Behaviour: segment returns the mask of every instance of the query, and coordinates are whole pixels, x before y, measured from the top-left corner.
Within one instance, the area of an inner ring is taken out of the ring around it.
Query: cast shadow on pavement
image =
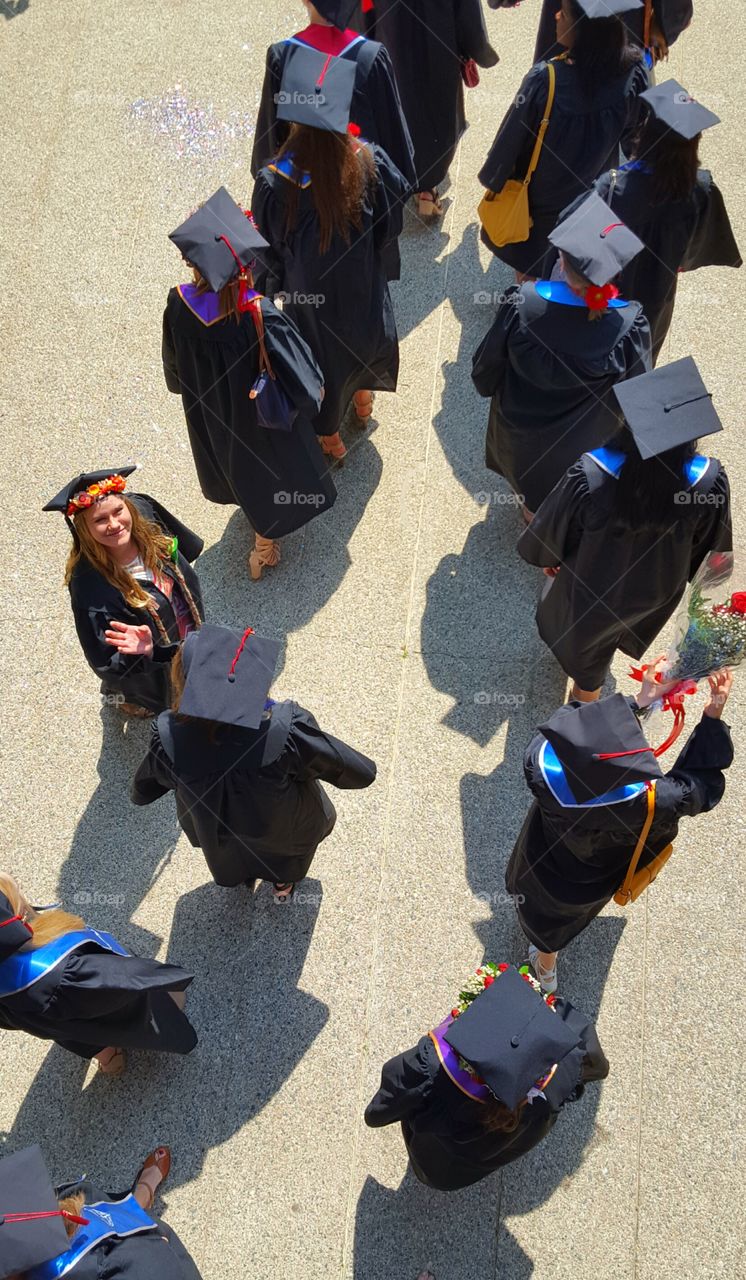
[[[473,1186],[445,1194],[418,1183],[409,1166],[398,1189],[384,1187],[372,1176],[366,1180],[356,1210],[353,1275],[356,1280],[412,1280],[427,1268],[439,1280],[530,1280],[535,1265],[505,1224],[505,1218],[525,1215],[540,1209],[560,1185],[578,1172],[590,1148],[613,1140],[595,1126],[601,1088],[614,1085],[588,1084],[582,1098],[564,1108],[548,1137],[526,1156]],[[576,964],[570,999],[592,1019],[597,1019],[607,974],[626,921],[616,918],[604,918],[593,923],[593,955],[581,971]]]
[[[28,10],[30,6],[30,0],[0,0],[0,16],[4,17],[7,21],[22,14]]]
[[[40,1141],[54,1181],[61,1182],[93,1169],[99,1184],[121,1186],[123,1169],[137,1170],[145,1154],[162,1142],[172,1147],[173,1167],[166,1190],[197,1179],[210,1151],[228,1141],[274,1097],[313,1043],[329,1018],[327,1005],[297,988],[322,900],[319,882],[307,880],[300,905],[275,908],[265,885],[252,898],[247,889],[222,890],[210,883],[178,899],[167,959],[198,975],[187,995],[186,1010],[201,1040],[188,1057],[134,1052],[128,1054],[128,1071],[117,1081],[97,1075],[83,1091],[88,1063],[53,1045],[23,1102],[7,1144],[9,1151]],[[282,1008],[282,1035],[277,1034],[277,1009]]]

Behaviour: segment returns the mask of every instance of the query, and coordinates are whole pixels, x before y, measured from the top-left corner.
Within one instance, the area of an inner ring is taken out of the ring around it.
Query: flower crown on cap
[[[126,480],[120,475],[113,475],[90,485],[70,498],[66,512],[68,517],[91,506],[99,499],[114,493],[122,493],[126,487]]]
[[[464,987],[459,993],[458,1001],[451,1011],[451,1016],[455,1019],[467,1009],[472,1002],[504,972],[511,967],[506,963],[496,964],[492,962],[484,962],[475,972]],[[538,982],[531,973],[528,965],[523,965],[518,970],[522,978],[529,983],[538,994],[542,995],[546,1003],[551,1007],[555,1004],[556,998],[554,994],[544,995]]]

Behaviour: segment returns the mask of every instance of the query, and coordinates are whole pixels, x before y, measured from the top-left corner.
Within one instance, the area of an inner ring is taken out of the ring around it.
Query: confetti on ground
[[[234,143],[243,141],[254,132],[256,112],[231,111],[224,119],[219,115],[211,101],[205,104],[190,100],[181,85],[176,86],[153,99],[139,98],[129,107],[129,118],[132,123],[145,129],[153,140],[162,144],[176,158],[215,159],[224,155],[227,147]]]

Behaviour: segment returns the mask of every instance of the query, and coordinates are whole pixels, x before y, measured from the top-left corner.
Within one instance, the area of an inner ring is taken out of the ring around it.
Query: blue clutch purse
[[[260,298],[256,298],[251,309],[259,345],[260,357],[260,372],[249,393],[249,398],[254,401],[259,425],[268,430],[290,432],[298,415],[298,411],[293,405],[274,374],[266,349],[263,320],[260,307]]]

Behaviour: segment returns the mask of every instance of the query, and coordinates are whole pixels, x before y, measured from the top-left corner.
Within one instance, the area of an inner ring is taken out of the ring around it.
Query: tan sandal
[[[98,1069],[102,1074],[113,1077],[121,1076],[124,1072],[126,1067],[126,1060],[123,1048],[118,1048],[110,1047],[109,1049],[102,1050],[100,1054],[96,1055],[96,1059],[98,1064]],[[103,1062],[101,1054],[109,1054]]]
[[[356,416],[360,420],[366,420],[372,415],[374,400],[375,398],[373,392],[362,390],[354,393],[353,400]]]
[[[147,1156],[136,1176],[133,1184],[132,1191],[140,1203],[137,1192],[141,1187],[147,1194],[143,1197],[147,1202],[140,1206],[147,1211],[152,1209],[157,1191],[168,1176],[171,1168],[171,1152],[168,1146],[160,1146]],[[142,1176],[152,1172],[159,1176],[148,1178]]]
[[[118,709],[121,713],[130,718],[143,719],[147,719],[154,718],[155,712],[134,703],[123,702],[118,704]]]
[[[443,208],[437,189],[430,191],[422,191],[418,193],[416,197],[419,216],[423,219],[428,220],[434,219],[442,214]]]
[[[347,454],[347,450],[341,438],[339,431],[331,435],[317,437],[325,455],[330,457],[335,461],[341,465]]]
[[[277,566],[281,559],[280,543],[255,534],[255,546],[248,556],[247,563],[252,580],[257,581],[261,579],[264,568]]]

